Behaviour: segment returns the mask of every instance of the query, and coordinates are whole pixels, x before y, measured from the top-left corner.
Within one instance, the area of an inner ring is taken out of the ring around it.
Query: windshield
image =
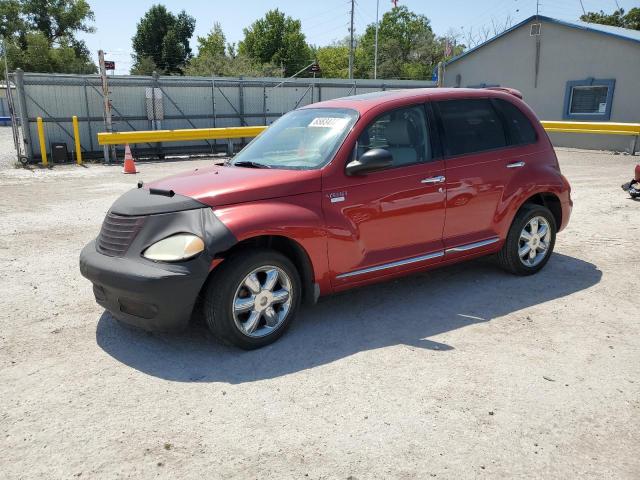
[[[263,133],[255,139],[238,154],[231,163],[236,166],[293,169],[313,169],[318,168],[329,162],[357,119],[359,114],[353,110],[343,109],[316,108],[296,110],[288,113],[276,121]]]

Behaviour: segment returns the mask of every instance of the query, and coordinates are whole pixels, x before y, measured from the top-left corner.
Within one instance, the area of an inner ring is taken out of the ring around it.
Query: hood
[[[171,190],[176,194],[189,197],[209,206],[214,207],[320,191],[321,187],[321,170],[304,170],[262,169],[228,166],[213,166],[198,169],[162,179],[145,185],[145,189]]]

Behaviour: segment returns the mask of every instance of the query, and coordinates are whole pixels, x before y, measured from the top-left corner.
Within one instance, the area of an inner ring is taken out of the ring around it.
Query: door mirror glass
[[[346,174],[351,176],[354,175],[363,175],[375,171],[377,171],[389,168],[393,165],[393,156],[388,150],[380,148],[374,148],[367,151],[356,160],[354,160],[347,164],[346,169]]]

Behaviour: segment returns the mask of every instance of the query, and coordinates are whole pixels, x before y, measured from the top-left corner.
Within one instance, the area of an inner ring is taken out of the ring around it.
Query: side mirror
[[[349,162],[346,166],[346,174],[350,176],[366,174],[375,171],[386,169],[392,167],[393,156],[387,149],[375,148],[364,153],[359,159]]]

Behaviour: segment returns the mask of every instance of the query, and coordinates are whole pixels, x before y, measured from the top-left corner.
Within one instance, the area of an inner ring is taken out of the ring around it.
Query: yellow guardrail
[[[169,130],[115,132],[111,133],[103,132],[97,134],[99,145],[122,145],[127,144],[207,140],[244,138],[256,137],[268,127],[262,126],[243,127]],[[546,131],[551,132],[619,135],[640,136],[640,123],[588,122],[542,121],[542,124]]]
[[[588,134],[628,135],[631,136],[636,136],[640,135],[640,123],[627,123],[605,122],[580,122],[558,121],[542,121],[541,123],[547,132],[579,133]]]
[[[248,138],[257,136],[264,131],[267,127],[263,126],[251,126],[247,127],[237,127],[194,129],[143,131],[114,132],[112,133],[102,132],[97,134],[99,145],[116,145],[144,143],[209,140],[221,139]]]

